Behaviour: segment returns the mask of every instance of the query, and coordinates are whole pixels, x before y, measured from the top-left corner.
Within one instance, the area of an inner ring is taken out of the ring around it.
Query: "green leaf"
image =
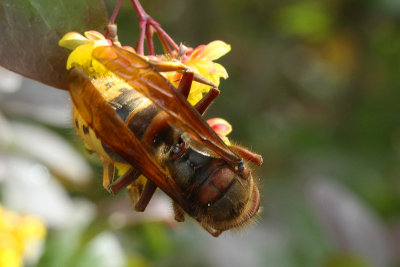
[[[102,0],[0,0],[0,26],[1,30],[0,41],[0,65],[8,69],[30,78],[61,89],[66,89],[66,82],[67,72],[65,67],[68,54],[66,50],[58,46],[59,39],[66,33],[72,31],[83,32],[87,30],[96,30],[102,32],[107,22],[107,13],[104,4]]]

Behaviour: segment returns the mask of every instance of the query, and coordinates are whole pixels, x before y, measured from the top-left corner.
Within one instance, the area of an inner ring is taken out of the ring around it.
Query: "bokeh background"
[[[192,266],[270,266],[274,267],[321,266],[400,266],[400,25],[400,2],[396,0],[314,0],[218,0],[149,0],[142,3],[144,7],[176,41],[195,46],[219,39],[231,44],[232,52],[217,61],[226,67],[230,77],[219,85],[222,93],[206,116],[226,118],[233,126],[232,139],[264,156],[263,167],[253,167],[261,185],[263,210],[255,224],[240,232],[226,232],[216,240],[190,220],[182,224],[175,224],[171,217],[171,207],[166,197],[160,192],[145,213],[138,214],[131,210],[126,191],[112,197],[102,189],[100,161],[87,153],[73,131],[71,124],[71,106],[68,94],[0,70],[0,173],[1,203],[10,210],[39,216],[46,223],[48,233],[40,249],[33,252],[27,263],[33,266]],[[122,44],[134,45],[138,33],[137,18],[129,1],[125,1],[117,20]],[[107,5],[110,11],[116,2],[108,0]]]

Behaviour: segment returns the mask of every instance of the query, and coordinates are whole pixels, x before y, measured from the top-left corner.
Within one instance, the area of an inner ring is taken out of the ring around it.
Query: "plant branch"
[[[139,38],[136,46],[136,50],[138,54],[144,54],[144,40],[146,36],[148,50],[150,55],[155,55],[154,45],[153,38],[153,33],[152,26],[156,30],[156,34],[158,35],[161,42],[164,48],[167,52],[171,54],[172,52],[170,44],[174,50],[178,51],[179,47],[169,35],[162,29],[160,24],[154,20],[151,16],[147,14],[138,0],[131,0],[138,15],[139,20],[140,32]]]

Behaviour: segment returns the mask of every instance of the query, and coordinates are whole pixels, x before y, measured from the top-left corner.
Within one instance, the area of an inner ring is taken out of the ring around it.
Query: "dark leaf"
[[[76,31],[81,33],[87,30],[95,30],[102,32],[107,22],[107,15],[103,0],[3,0],[0,3],[0,26],[1,30],[0,41],[0,65],[13,71],[21,74],[27,77],[61,89],[66,89],[66,76],[67,72],[65,68],[68,53],[65,49],[58,46],[59,39],[66,33],[72,31]]]

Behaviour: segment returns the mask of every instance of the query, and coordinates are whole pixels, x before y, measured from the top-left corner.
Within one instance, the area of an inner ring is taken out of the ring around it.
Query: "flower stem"
[[[131,0],[131,1],[134,6],[139,17],[139,21],[143,21],[147,20],[150,16],[145,12],[142,6],[138,0]]]
[[[141,21],[139,22],[140,28],[140,32],[138,41],[135,47],[136,52],[141,55],[144,55],[144,43],[145,33],[146,23],[145,21]]]
[[[123,0],[118,0],[118,2],[115,7],[113,11],[111,18],[110,16],[109,24],[114,24],[115,22],[115,20],[118,14]]]
[[[138,15],[139,20],[140,32],[139,38],[136,47],[136,53],[143,55],[144,53],[144,40],[146,36],[148,50],[150,55],[155,55],[152,27],[156,30],[156,33],[159,37],[163,46],[168,53],[173,52],[169,46],[170,44],[174,50],[178,51],[179,47],[167,33],[162,29],[160,24],[154,20],[151,16],[147,14],[138,0],[131,0]],[[120,4],[122,0],[118,3]]]
[[[179,49],[179,47],[169,35],[158,25],[154,25],[155,28],[157,32],[160,37],[160,39],[165,40],[172,46],[174,50],[178,51]]]
[[[118,1],[115,7],[108,23],[109,25],[111,24],[115,24],[115,20],[118,14],[123,0],[118,0]],[[106,40],[109,34],[109,29],[107,26],[104,34]]]
[[[148,49],[149,56],[150,55],[155,55],[155,52],[153,40],[153,32],[150,25],[147,25],[146,30],[146,38]]]

